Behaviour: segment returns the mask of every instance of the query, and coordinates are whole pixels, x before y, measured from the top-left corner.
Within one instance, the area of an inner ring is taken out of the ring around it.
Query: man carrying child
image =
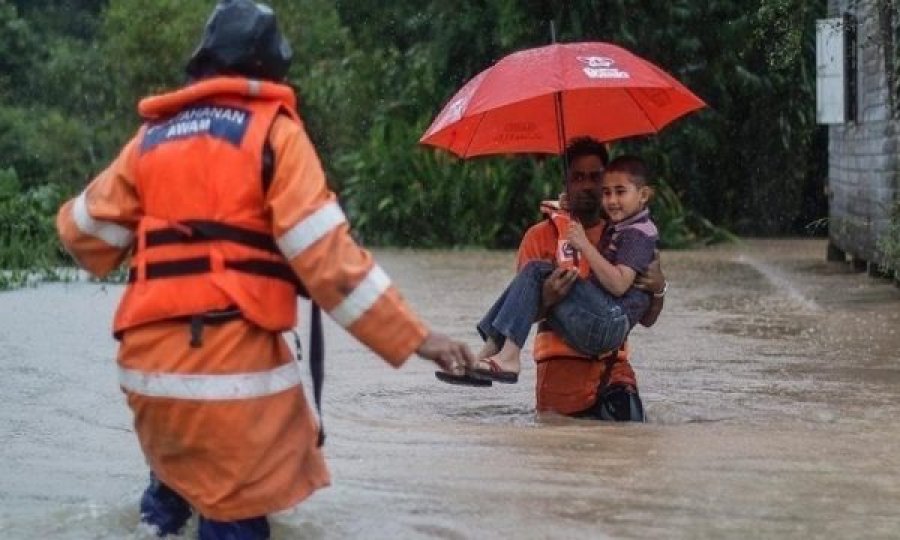
[[[634,374],[628,362],[627,333],[638,322],[652,325],[661,309],[665,283],[655,260],[656,231],[646,207],[651,191],[647,183],[647,169],[639,158],[624,155],[608,165],[605,146],[592,139],[578,139],[567,148],[566,157],[569,167],[567,202],[569,214],[560,213],[528,230],[523,238],[518,255],[519,273],[477,327],[485,342],[472,376],[503,382],[517,382],[520,369],[520,352],[534,320],[541,320],[535,343],[534,357],[538,367],[537,410],[604,419],[642,421],[644,417]]]

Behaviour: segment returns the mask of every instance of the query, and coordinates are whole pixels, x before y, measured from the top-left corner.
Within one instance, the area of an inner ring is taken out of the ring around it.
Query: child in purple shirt
[[[572,347],[587,355],[596,357],[621,347],[630,331],[643,317],[651,303],[650,295],[633,287],[634,278],[645,271],[654,258],[658,233],[646,207],[652,192],[647,183],[647,167],[639,157],[623,156],[610,162],[603,175],[601,187],[601,204],[610,222],[597,246],[589,241],[581,224],[573,221],[567,231],[560,231],[591,267],[590,279],[577,279],[568,294],[547,313],[546,322]],[[479,357],[484,367],[473,369],[475,376],[506,383],[518,382],[518,373],[502,369],[501,365],[519,365],[518,358],[531,326],[539,315],[542,282],[553,270],[554,264],[542,261],[532,261],[524,266],[478,325],[479,332],[487,343]],[[477,384],[464,378],[446,381],[461,384]]]

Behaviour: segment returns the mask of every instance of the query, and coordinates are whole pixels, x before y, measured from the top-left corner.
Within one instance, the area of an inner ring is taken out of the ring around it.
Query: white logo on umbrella
[[[468,97],[465,98],[457,99],[448,107],[446,117],[444,121],[447,123],[457,122],[462,116],[463,112],[465,108],[468,103]]]
[[[615,62],[612,58],[600,56],[580,56],[576,59],[584,65],[583,71],[590,79],[625,79],[630,78],[630,74],[615,67],[613,67]]]

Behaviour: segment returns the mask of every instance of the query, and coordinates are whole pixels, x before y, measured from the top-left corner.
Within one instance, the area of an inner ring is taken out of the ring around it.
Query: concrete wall
[[[892,113],[884,57],[885,48],[878,31],[878,20],[874,0],[828,0],[829,17],[839,16],[849,9],[857,18],[857,121],[829,127],[829,175],[828,179],[830,236],[832,244],[856,259],[876,263],[884,262],[877,248],[878,239],[887,233],[892,209],[898,193],[898,144],[900,125]],[[893,108],[900,111],[900,103],[895,103]]]

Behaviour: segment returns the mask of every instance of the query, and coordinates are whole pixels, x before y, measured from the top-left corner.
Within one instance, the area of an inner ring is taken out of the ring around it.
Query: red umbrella
[[[561,154],[570,139],[587,135],[603,142],[657,132],[674,120],[706,105],[702,100],[660,68],[620,47],[608,43],[587,42],[558,44],[520,51],[507,56],[469,81],[447,104],[421,138],[420,143],[446,149],[461,157],[508,153],[538,153]]]

